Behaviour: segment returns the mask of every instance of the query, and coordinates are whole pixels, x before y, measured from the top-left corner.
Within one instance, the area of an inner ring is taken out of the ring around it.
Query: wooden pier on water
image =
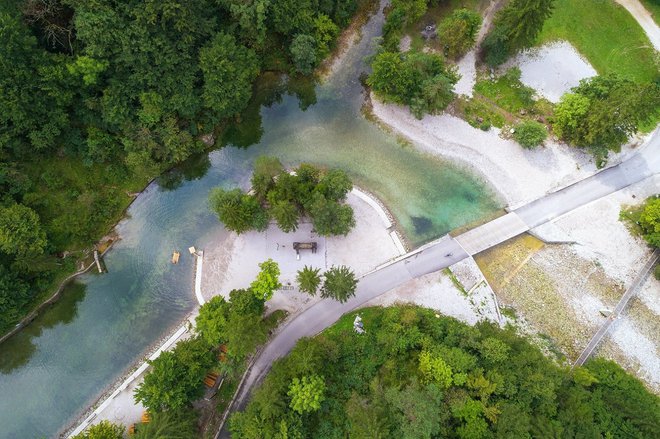
[[[103,269],[101,265],[99,257],[98,250],[94,250],[94,254],[93,252],[95,262],[99,273],[103,273]]]

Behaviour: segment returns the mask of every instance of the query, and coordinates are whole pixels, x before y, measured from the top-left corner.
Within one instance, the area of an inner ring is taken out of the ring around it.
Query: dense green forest
[[[437,314],[432,310],[411,305],[359,310],[367,333],[357,334],[352,327],[355,313],[346,316],[316,338],[301,340],[287,357],[276,362],[245,410],[229,418],[233,438],[515,438],[648,438],[657,437],[657,427],[660,423],[660,400],[613,362],[597,359],[571,372],[545,357],[539,349],[517,335],[512,327],[504,329],[485,322],[470,326]]]
[[[82,250],[97,241],[119,217],[137,191],[159,174],[207,147],[200,137],[220,130],[247,106],[253,93],[253,82],[262,71],[277,71],[296,75],[309,74],[332,49],[341,28],[347,25],[361,0],[127,0],[4,0],[0,5],[0,166],[0,334],[9,328],[64,275],[74,271]]]

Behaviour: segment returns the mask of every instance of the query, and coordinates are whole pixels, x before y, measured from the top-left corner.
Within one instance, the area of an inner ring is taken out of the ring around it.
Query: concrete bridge
[[[536,200],[505,215],[455,237],[446,236],[392,261],[367,274],[360,279],[355,296],[344,303],[327,300],[320,301],[304,311],[283,327],[255,359],[240,386],[230,411],[242,409],[246,404],[252,388],[262,380],[275,360],[286,355],[300,338],[313,336],[334,323],[344,314],[354,310],[374,298],[412,279],[443,269],[580,207],[633,184],[660,172],[660,129],[656,129],[649,141],[640,148],[639,152],[624,162],[601,171],[590,177]],[[215,437],[230,437],[224,428]]]

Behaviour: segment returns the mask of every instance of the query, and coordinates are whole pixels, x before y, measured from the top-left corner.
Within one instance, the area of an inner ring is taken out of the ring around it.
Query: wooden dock
[[[99,257],[98,250],[94,250],[94,254],[93,252],[95,262],[99,273],[103,273],[103,270],[100,261]]]

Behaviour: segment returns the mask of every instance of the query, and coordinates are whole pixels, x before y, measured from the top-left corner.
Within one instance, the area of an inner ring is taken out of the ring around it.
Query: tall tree
[[[511,55],[521,49],[532,46],[546,19],[550,17],[554,4],[554,0],[511,0],[504,8],[497,13],[492,29],[484,40],[482,46],[485,52],[486,61],[492,65],[498,65],[502,63]]]
[[[177,410],[189,406],[191,402],[200,396],[202,392],[202,381],[207,372],[214,362],[214,357],[213,353],[202,339],[197,337],[179,342],[172,351],[165,351],[156,359],[148,363],[153,367],[145,376],[143,381],[136,389],[134,395],[135,401],[141,403],[150,411],[154,413],[171,410]]]
[[[268,214],[255,197],[245,194],[239,189],[235,189],[228,191],[216,187],[210,194],[210,202],[212,208],[226,228],[239,234],[254,229],[262,231],[266,229],[268,225]]]
[[[252,84],[260,70],[255,52],[237,43],[233,36],[219,32],[209,45],[202,48],[200,52],[200,65],[204,78],[203,98],[206,106],[212,109],[220,119],[235,115],[245,108],[252,93]]]
[[[259,264],[260,269],[261,269],[255,280],[251,283],[250,288],[254,295],[261,300],[270,300],[275,290],[279,289],[281,286],[279,279],[280,272],[279,265],[271,259],[269,259]]]
[[[304,292],[312,296],[315,296],[321,283],[320,270],[321,269],[309,267],[310,266],[305,265],[303,269],[297,272],[296,280],[298,284],[300,291]]]
[[[331,267],[324,275],[325,279],[321,291],[321,297],[326,298],[332,298],[342,303],[354,296],[358,282],[353,272],[347,267],[343,265],[339,267]]]

